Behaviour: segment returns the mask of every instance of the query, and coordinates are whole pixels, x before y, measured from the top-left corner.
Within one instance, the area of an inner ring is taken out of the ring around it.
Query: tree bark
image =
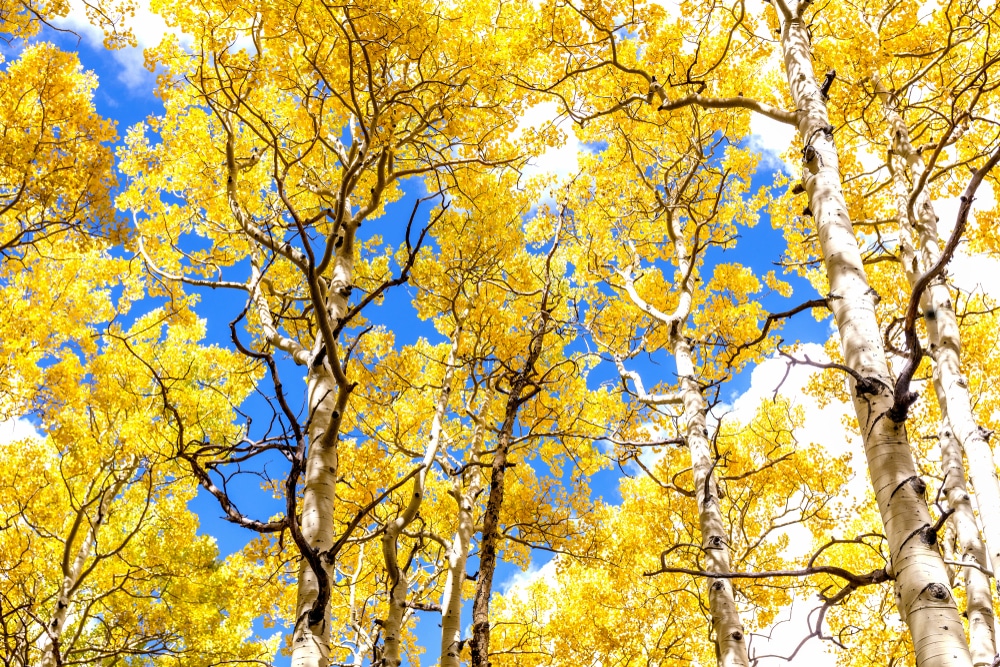
[[[944,279],[934,279],[921,297],[921,306],[927,330],[930,354],[933,360],[934,386],[942,412],[952,431],[959,440],[969,461],[969,476],[974,490],[982,521],[989,562],[994,572],[1000,571],[1000,483],[995,460],[983,430],[976,422],[966,380],[961,371],[961,336],[949,289]],[[903,267],[912,289],[921,275],[936,264],[941,255],[936,216],[931,198],[925,188],[918,192],[911,211],[909,206],[910,192],[906,185],[896,185],[902,240],[906,242],[903,255]],[[893,153],[901,158],[903,164],[898,166],[894,178],[900,184],[906,183],[900,170],[905,166],[910,172],[911,182],[918,182],[925,169],[923,161],[912,145],[908,129],[895,106],[891,95],[875,75],[873,82],[880,98],[892,137]],[[912,248],[906,237],[915,233],[918,241],[917,249]]]
[[[420,471],[414,479],[411,496],[403,512],[387,526],[382,539],[382,549],[389,582],[389,611],[384,627],[384,649],[383,664],[387,667],[398,667],[402,664],[401,651],[401,635],[406,605],[406,596],[409,584],[405,569],[398,566],[398,537],[415,518],[423,500],[426,478],[440,447],[442,424],[449,401],[452,380],[455,373],[457,353],[462,331],[460,324],[452,336],[452,346],[448,356],[440,395],[436,404],[431,426],[431,430]]]
[[[699,523],[706,570],[722,574],[730,574],[730,545],[719,504],[719,493],[713,472],[715,464],[711,454],[706,421],[707,407],[700,388],[694,379],[695,369],[690,345],[685,338],[675,336],[674,351],[684,408],[683,421],[686,425],[685,437],[691,457],[695,492],[699,514]],[[716,578],[708,581],[709,606],[714,629],[718,663],[720,667],[748,667],[749,663],[744,630],[735,604],[731,578]]]
[[[463,490],[463,475],[457,476],[454,483],[453,494],[457,502],[458,528],[448,551],[448,567],[441,604],[442,610],[442,626],[440,667],[460,667],[462,590],[466,575],[466,565],[475,528],[474,515],[474,504],[482,486],[480,467],[477,465],[485,434],[485,426],[480,419],[474,417],[476,421],[470,462],[474,464],[469,467],[467,473],[470,477],[468,487]]]
[[[524,384],[523,373],[516,379],[508,401],[491,468],[490,489],[484,516],[480,546],[480,566],[473,605],[473,621],[470,645],[470,667],[489,667],[489,651],[490,637],[489,606],[500,538],[500,515],[505,493],[504,485],[508,454]]]
[[[843,194],[837,154],[825,100],[816,81],[811,62],[811,48],[807,27],[801,15],[805,2],[792,9],[782,0],[773,0],[782,24],[781,45],[787,78],[798,117],[798,128],[803,141],[803,181],[815,219],[830,288],[828,302],[835,316],[846,364],[851,372],[850,387],[865,448],[869,471],[890,548],[890,567],[896,579],[899,614],[909,627],[919,667],[971,665],[971,658],[942,557],[936,547],[930,516],[923,494],[926,486],[917,475],[904,424],[893,422],[887,415],[893,404],[892,381],[875,312],[875,296],[869,285]]]
[[[308,448],[306,455],[299,529],[304,546],[312,552],[313,558],[303,557],[299,567],[295,625],[292,644],[292,667],[328,667],[330,651],[329,588],[333,573],[333,564],[323,556],[334,544],[334,514],[339,465],[338,447],[340,426],[352,387],[344,374],[330,331],[330,323],[339,321],[347,314],[354,273],[353,247],[356,224],[351,220],[343,228],[344,241],[336,257],[328,290],[322,290],[322,278],[309,277],[314,300],[322,303],[316,315],[319,331],[313,346],[307,381],[308,403]],[[312,612],[320,599],[320,615]]]
[[[969,624],[969,642],[973,663],[977,667],[992,665],[996,653],[990,577],[985,573],[983,565],[986,561],[985,547],[981,538],[965,482],[965,473],[960,445],[950,429],[946,427],[941,429],[939,436],[942,459],[942,469],[945,475],[944,490],[949,507],[955,511],[950,519],[954,526],[959,560],[964,564],[961,569],[966,591],[967,605],[966,613]]]
[[[536,365],[541,356],[545,339],[550,330],[551,308],[549,300],[552,289],[552,261],[560,242],[562,222],[561,216],[553,233],[553,241],[546,258],[544,279],[538,308],[534,319],[523,365],[510,379],[508,396],[491,468],[489,495],[483,521],[480,549],[480,567],[473,604],[472,635],[470,639],[470,667],[489,667],[489,653],[490,635],[489,608],[498,547],[501,537],[500,514],[505,494],[504,481],[508,463],[507,459],[519,410],[539,390],[532,384],[536,374]]]

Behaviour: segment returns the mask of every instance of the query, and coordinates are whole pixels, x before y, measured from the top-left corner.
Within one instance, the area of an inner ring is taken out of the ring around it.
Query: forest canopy
[[[1000,569],[1000,480],[990,438],[1000,417],[999,367],[1000,4],[975,0],[629,0],[376,0],[336,4],[322,0],[0,1],[0,661],[6,667],[89,665],[503,666],[770,666],[808,660],[819,666],[996,667],[997,573]]]

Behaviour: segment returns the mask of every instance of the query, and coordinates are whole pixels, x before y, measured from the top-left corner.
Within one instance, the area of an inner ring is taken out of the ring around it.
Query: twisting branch
[[[910,384],[924,353],[916,332],[916,324],[920,301],[924,292],[931,282],[940,275],[951,260],[965,231],[975,193],[987,174],[1000,162],[1000,147],[991,156],[973,175],[960,199],[960,205],[955,226],[950,237],[937,262],[918,279],[911,293],[903,324],[906,344],[909,355],[905,364],[896,381],[893,393],[894,404],[887,414],[896,423],[906,421],[909,409],[918,395],[910,390]]]
[[[858,587],[882,583],[894,579],[885,568],[880,568],[864,574],[859,575],[835,566],[819,565],[811,565],[801,570],[782,570],[751,572],[732,572],[728,573],[714,572],[678,567],[667,566],[664,561],[666,551],[661,556],[661,569],[643,574],[648,577],[667,573],[686,574],[698,577],[720,579],[761,579],[783,577],[805,577],[820,574],[825,574],[841,578],[848,582],[848,586],[852,591]],[[842,591],[837,594],[840,600]]]
[[[857,391],[859,395],[877,393],[883,384],[878,378],[864,376],[857,371],[845,365],[833,362],[827,363],[819,362],[811,360],[806,354],[803,359],[798,359],[783,350],[778,349],[778,353],[790,360],[790,364],[802,364],[825,370],[838,370],[848,373],[855,380]]]
[[[744,350],[750,348],[766,339],[772,325],[779,320],[786,319],[798,314],[806,310],[817,308],[824,308],[829,310],[829,304],[827,298],[821,299],[813,299],[805,302],[789,310],[777,313],[772,313],[768,315],[758,337],[751,341],[742,344],[737,347],[733,358]]]

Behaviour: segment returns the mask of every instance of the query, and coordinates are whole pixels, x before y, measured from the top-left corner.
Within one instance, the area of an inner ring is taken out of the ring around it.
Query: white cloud
[[[804,411],[803,427],[796,429],[795,437],[804,446],[812,442],[820,445],[833,456],[851,454],[851,466],[857,473],[848,485],[848,494],[855,498],[863,497],[868,485],[868,476],[859,472],[865,470],[864,447],[859,437],[846,433],[843,424],[844,417],[852,411],[852,405],[834,400],[822,409],[805,391],[811,377],[821,370],[804,364],[789,365],[788,359],[776,356],[763,361],[752,370],[750,388],[734,398],[731,403],[718,406],[714,412],[716,416],[728,413],[726,418],[747,422],[752,418],[761,402],[773,400],[776,394]],[[834,656],[827,652],[826,642],[811,638],[799,647],[803,639],[808,636],[818,605],[814,599],[807,600],[796,598],[773,625],[748,637],[751,656],[756,656],[758,667],[777,667],[788,664],[786,659],[798,648],[794,661],[817,667],[833,667],[836,663]],[[812,543],[811,533],[804,526],[796,525],[785,531],[789,538],[789,553],[808,553]],[[802,344],[792,355],[797,359],[828,363],[829,359],[820,343]]]
[[[995,299],[1000,300],[1000,280],[996,280],[1000,273],[1000,259],[978,255],[971,255],[964,251],[963,245],[959,245],[954,257],[948,268],[951,283],[961,290],[967,292],[982,292]],[[934,200],[934,209],[939,219],[938,228],[942,248],[951,234],[957,219],[960,202],[959,196]],[[977,190],[969,220],[970,225],[976,211],[989,210],[995,206],[996,199],[990,183],[984,181]]]
[[[717,418],[729,412],[727,418],[746,423],[752,418],[761,402],[774,400],[775,393],[802,409],[804,414],[803,426],[795,430],[795,438],[804,445],[817,443],[833,456],[851,454],[851,466],[856,474],[847,487],[852,498],[862,498],[867,488],[868,478],[861,471],[867,470],[863,444],[858,435],[845,431],[844,418],[853,413],[853,405],[833,400],[822,408],[806,391],[806,387],[812,377],[821,370],[803,363],[789,365],[789,359],[774,355],[753,368],[749,389],[728,404],[720,404],[712,413]],[[796,360],[826,363],[829,359],[822,345],[815,343],[801,344],[792,355]]]
[[[29,438],[41,438],[42,436],[29,421],[21,418],[15,418],[0,421],[0,446]]]
[[[783,156],[788,150],[797,131],[793,126],[772,119],[757,113],[751,113],[749,147],[753,150],[762,154],[763,158],[761,166],[770,169],[783,169],[788,175],[794,175],[799,167],[795,162],[784,161]]]
[[[156,76],[145,68],[143,49],[157,46],[167,35],[176,35],[184,42],[186,36],[177,29],[168,27],[162,18],[150,10],[147,2],[138,2],[135,11],[135,15],[126,19],[126,25],[131,28],[136,38],[137,46],[111,51],[112,57],[120,68],[117,79],[132,90],[151,93]],[[86,14],[86,8],[82,0],[70,0],[70,12],[66,17],[53,22],[57,27],[75,32],[92,48],[103,49],[104,34],[102,30],[91,23]]]
[[[553,176],[561,182],[579,171],[578,155],[580,143],[572,121],[565,117],[561,117],[559,106],[554,102],[545,102],[530,107],[520,119],[515,137],[530,129],[540,130],[552,125],[563,131],[566,139],[561,145],[549,148],[540,155],[532,159],[523,174],[527,179],[539,176]]]
[[[557,586],[557,572],[556,559],[553,558],[539,567],[533,559],[527,570],[515,572],[512,576],[501,582],[499,588],[501,593],[506,596],[514,596],[524,599],[529,589],[535,582],[542,580],[553,588]]]
[[[836,663],[835,657],[828,651],[828,644],[814,637],[802,642],[808,636],[814,623],[818,605],[796,598],[774,624],[762,633],[751,633],[748,637],[748,651],[753,662],[759,667],[776,667],[790,664],[787,659],[794,653],[793,664],[808,664],[812,667],[833,667]]]

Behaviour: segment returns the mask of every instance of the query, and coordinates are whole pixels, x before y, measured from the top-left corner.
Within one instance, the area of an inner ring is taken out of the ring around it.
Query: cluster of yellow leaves
[[[667,449],[650,454],[647,468],[653,473],[622,482],[622,505],[602,505],[596,511],[591,529],[581,535],[568,556],[558,556],[550,574],[510,590],[497,605],[502,664],[557,665],[597,662],[602,664],[663,665],[711,660],[711,642],[691,628],[709,627],[707,595],[701,578],[679,572],[654,574],[665,566],[698,571],[700,535],[687,455],[680,449]],[[797,549],[790,546],[791,531],[812,533],[820,543],[847,517],[837,499],[850,474],[845,458],[821,457],[819,447],[798,442],[795,435],[803,426],[801,413],[779,402],[764,404],[748,424],[724,421],[718,437],[719,460],[716,471],[723,492],[722,509],[728,521],[734,571],[750,572],[802,568],[810,554],[810,540],[797,539]],[[794,594],[827,586],[826,576],[808,579],[736,580],[735,587],[748,632],[768,627]]]

